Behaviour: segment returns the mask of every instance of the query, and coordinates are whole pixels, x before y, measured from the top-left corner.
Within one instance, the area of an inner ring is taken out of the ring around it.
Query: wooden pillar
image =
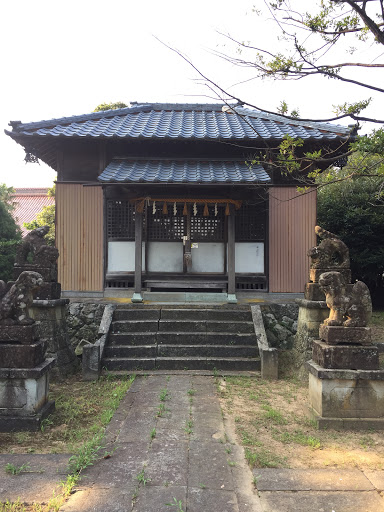
[[[230,205],[230,214],[228,217],[228,303],[237,303],[236,293],[235,272],[235,213],[233,205]]]
[[[135,272],[134,293],[132,298],[132,302],[143,302],[142,291],[142,287],[141,283],[142,281],[142,247],[143,217],[143,213],[136,210],[135,215]]]

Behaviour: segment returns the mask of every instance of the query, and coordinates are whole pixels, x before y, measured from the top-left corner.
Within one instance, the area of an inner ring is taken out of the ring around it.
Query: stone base
[[[49,358],[36,367],[28,369],[23,368],[19,369],[5,368],[0,368],[0,424],[4,431],[14,430],[17,428],[37,430],[42,420],[52,409],[53,405],[48,405],[49,379],[49,371],[53,366],[55,361]]]
[[[25,271],[31,271],[39,273],[42,277],[45,282],[57,282],[58,276],[57,272],[57,268],[53,267],[41,267],[37,265],[32,264],[19,266],[15,264],[13,270],[13,277],[15,281],[16,281],[21,273]]]
[[[0,415],[0,432],[11,432],[30,431],[35,432],[41,430],[41,425],[43,420],[53,413],[55,409],[55,402],[49,401],[43,406],[39,412],[33,415],[29,416],[10,416],[4,417]]]
[[[311,282],[316,283],[318,283],[321,274],[322,274],[326,272],[339,272],[342,276],[344,280],[344,283],[347,284],[351,283],[351,270],[346,268],[339,268],[335,267],[337,268],[325,268],[321,269],[313,268],[310,269],[309,277]]]
[[[330,345],[336,345],[342,343],[356,345],[354,344],[367,345],[371,345],[371,329],[368,327],[355,327],[333,326],[329,326],[321,324],[319,328],[319,338]]]
[[[306,300],[313,301],[325,301],[325,295],[323,291],[322,291],[318,282],[309,282],[305,284],[304,297]],[[352,292],[353,284],[347,284],[346,286],[346,290],[349,294],[350,293]]]
[[[338,418],[328,418],[320,417],[313,409],[309,408],[309,414],[311,417],[311,419],[315,421],[318,429],[323,430],[333,429],[338,430],[384,430],[384,418],[346,418],[342,419]]]
[[[65,377],[76,372],[78,368],[78,361],[69,339],[66,318],[66,307],[69,302],[69,299],[57,299],[55,300],[34,300],[29,312],[31,317],[36,320],[38,333],[39,337],[47,341],[47,348],[46,357],[52,357],[56,359],[56,364],[52,374],[52,379]]]
[[[28,325],[0,325],[0,344],[5,343],[10,344],[8,343],[26,344],[33,344],[38,337],[37,327],[35,323]],[[0,364],[2,364],[1,361],[0,359]]]
[[[354,345],[329,345],[324,342],[319,340],[314,340],[312,346],[312,359],[315,363],[324,368],[328,369],[379,370],[379,352],[377,347],[373,345],[368,346]]]
[[[338,428],[362,428],[366,425],[374,424],[379,425],[384,424],[384,370],[358,370],[326,369],[320,366],[313,361],[309,361],[306,366],[309,371],[309,401],[311,413],[315,417],[319,427],[333,425]]]
[[[45,355],[46,343],[41,340],[35,343],[27,345],[15,344],[0,344],[0,359],[2,367],[7,368],[32,368],[38,366],[44,361]]]

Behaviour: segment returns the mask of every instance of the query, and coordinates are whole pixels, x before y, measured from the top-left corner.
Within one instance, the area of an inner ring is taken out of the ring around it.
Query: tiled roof
[[[134,104],[126,108],[32,123],[11,122],[14,131],[7,133],[13,137],[34,138],[45,138],[49,137],[64,138],[78,137],[83,138],[156,139],[195,139],[199,140],[280,139],[287,135],[297,138],[316,140],[329,140],[348,137],[352,128],[328,123],[305,122],[298,120],[291,120],[286,118],[236,106],[228,107],[221,104],[173,104],[146,103]]]
[[[45,206],[55,205],[55,198],[46,196],[48,189],[27,189],[15,189],[15,194],[13,194],[13,201],[15,204],[15,208],[12,213],[12,214],[22,231],[23,237],[30,231],[23,227],[23,223],[33,221],[36,217],[38,213],[40,213]]]
[[[245,163],[240,161],[192,160],[144,160],[114,159],[106,168],[98,178],[103,183],[206,183],[250,183],[259,182],[264,183],[270,181],[268,174],[264,171],[263,167],[259,165],[249,168]]]

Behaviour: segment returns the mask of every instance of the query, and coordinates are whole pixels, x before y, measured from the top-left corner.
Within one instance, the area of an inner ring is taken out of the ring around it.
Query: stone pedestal
[[[377,370],[379,367],[379,352],[377,346],[371,345],[329,345],[323,341],[315,340],[313,343],[312,358],[313,362],[325,369]]]
[[[0,432],[23,431],[35,431],[39,430],[43,419],[53,412],[54,408],[54,402],[48,402],[49,380],[49,371],[54,364],[54,359],[48,359],[32,368],[0,368]]]
[[[311,360],[306,365],[309,372],[309,390],[310,412],[320,428],[351,429],[384,429],[384,370],[359,370],[337,369],[325,369]]]
[[[325,341],[328,345],[349,344],[371,345],[371,329],[368,327],[359,327],[347,328],[343,326],[330,326],[321,324],[319,328],[319,336],[321,340]]]
[[[69,340],[66,321],[66,307],[69,302],[69,299],[56,299],[54,300],[34,300],[32,306],[29,311],[30,317],[36,321],[36,327],[39,338],[46,340],[47,346],[46,357],[55,358],[56,364],[52,374],[53,378],[63,377],[75,373],[78,367],[78,361],[73,348]]]
[[[314,340],[319,338],[319,326],[327,318],[329,311],[325,302],[325,301],[301,299],[296,299],[296,302],[299,306],[298,323],[297,332],[294,339],[293,351],[294,357],[294,364],[297,370],[299,378],[307,379],[307,372],[304,366],[307,361],[311,359],[312,351],[312,343]],[[319,288],[318,283],[315,287]]]
[[[41,364],[44,360],[45,357],[46,343],[41,340],[27,345],[12,343],[0,343],[0,359],[2,368],[32,368]]]

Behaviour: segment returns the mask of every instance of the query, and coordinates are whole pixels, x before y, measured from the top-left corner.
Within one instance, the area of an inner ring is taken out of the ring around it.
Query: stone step
[[[204,357],[168,357],[146,358],[119,358],[104,358],[101,365],[108,371],[118,371],[153,370],[157,369],[162,370],[203,370],[218,371],[222,370],[231,371],[260,371],[260,360],[257,358],[226,358]]]
[[[158,321],[154,320],[124,320],[120,321],[112,321],[112,333],[139,332],[158,332]]]
[[[119,346],[126,345],[130,346],[135,345],[151,345],[157,343],[157,338],[158,334],[155,332],[133,332],[131,333],[110,333],[108,337],[108,346],[112,346],[117,345]]]
[[[119,358],[102,358],[102,367],[109,371],[115,371],[124,370],[128,371],[143,370],[152,370],[156,369],[156,358]]]
[[[208,357],[204,358],[194,357],[158,357],[156,360],[156,368],[166,370],[213,370],[250,371],[257,371],[261,369],[260,360],[256,358],[222,358]]]
[[[113,321],[136,320],[160,320],[160,309],[141,309],[130,308],[128,309],[115,309],[114,314]]]
[[[220,320],[248,321],[252,320],[251,312],[248,310],[224,309],[186,309],[182,308],[174,309],[163,308],[161,311],[161,320],[207,320],[211,321]]]
[[[253,333],[254,329],[253,322],[241,321],[212,321],[198,320],[194,321],[182,320],[165,320],[161,319],[159,322],[159,331],[176,332],[214,332],[237,333]]]
[[[147,358],[155,358],[158,354],[158,350],[157,345],[135,345],[131,346],[123,345],[116,345],[112,346],[107,346],[105,349],[105,358],[138,358],[142,359]]]
[[[227,345],[168,345],[164,344],[158,346],[158,357],[212,357],[225,358],[229,357],[238,358],[253,358],[258,357],[259,353],[256,347],[244,345],[235,345],[231,346]]]
[[[205,333],[187,332],[169,332],[163,331],[157,333],[157,342],[160,344],[167,344],[196,345],[200,344],[209,345],[250,345],[257,346],[257,340],[254,333],[235,333],[229,334],[221,332],[209,332]]]

